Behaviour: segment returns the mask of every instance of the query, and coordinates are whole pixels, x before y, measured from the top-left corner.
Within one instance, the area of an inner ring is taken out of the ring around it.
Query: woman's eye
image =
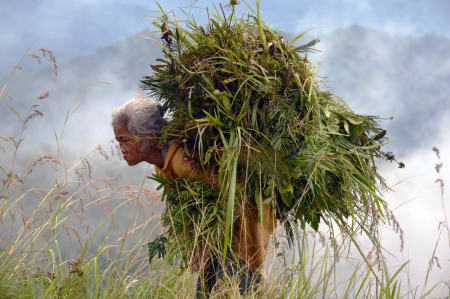
[[[118,143],[120,144],[127,145],[130,141],[132,139],[121,139],[116,141],[120,142]]]

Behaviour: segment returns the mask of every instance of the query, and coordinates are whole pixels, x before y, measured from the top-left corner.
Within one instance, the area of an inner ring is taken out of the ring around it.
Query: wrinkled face
[[[119,143],[120,149],[124,159],[130,167],[146,160],[150,151],[150,147],[140,152],[139,150],[142,144],[142,141],[136,143],[132,141],[132,135],[128,131],[127,127],[123,124],[116,124],[113,128],[115,134],[115,138]]]

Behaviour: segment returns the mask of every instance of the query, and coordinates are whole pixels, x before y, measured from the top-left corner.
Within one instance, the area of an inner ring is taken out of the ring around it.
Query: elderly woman
[[[112,124],[116,139],[119,143],[124,160],[131,166],[144,162],[154,164],[156,176],[167,176],[173,178],[186,177],[205,180],[209,185],[213,184],[217,176],[214,172],[208,173],[201,168],[197,168],[185,158],[185,151],[175,142],[169,142],[160,148],[156,145],[162,127],[167,122],[163,117],[163,108],[159,103],[140,98],[132,100],[119,107],[115,108],[112,113]],[[275,225],[274,213],[271,205],[264,207],[262,221],[258,224],[258,210],[254,205],[247,204],[240,213],[240,223],[234,232],[234,237],[232,246],[234,254],[227,257],[225,266],[220,265],[219,259],[210,257],[199,278],[197,289],[197,296],[201,290],[209,293],[216,283],[216,276],[223,279],[225,274],[239,275],[230,268],[237,265],[245,270],[240,272],[240,293],[244,294],[250,285],[250,281],[258,283],[261,279],[261,267],[265,259],[265,253],[270,237]],[[238,261],[231,256],[237,256]]]

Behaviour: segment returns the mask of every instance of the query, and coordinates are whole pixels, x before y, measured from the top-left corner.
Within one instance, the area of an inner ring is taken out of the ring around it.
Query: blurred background
[[[413,286],[422,284],[434,251],[438,261],[430,275],[433,282],[449,282],[450,264],[450,245],[445,230],[438,245],[439,225],[444,219],[443,201],[448,216],[450,212],[448,189],[442,197],[435,166],[439,162],[431,147],[438,146],[442,163],[441,176],[448,184],[450,160],[450,73],[450,2],[446,0],[417,0],[413,2],[398,0],[369,1],[365,0],[302,0],[262,1],[260,9],[263,20],[273,28],[285,33],[288,39],[302,32],[308,31],[303,43],[318,37],[317,53],[307,55],[316,66],[325,86],[359,113],[384,116],[383,127],[387,128],[387,137],[394,141],[386,146],[386,150],[393,152],[398,160],[407,164],[404,169],[397,168],[396,164],[380,160],[379,169],[393,190],[386,190],[384,196],[404,232],[404,247],[401,252],[399,236],[387,228],[383,234],[383,243],[390,266],[397,267],[409,260],[409,283]],[[14,136],[20,133],[20,124],[10,106],[21,116],[36,102],[45,116],[33,120],[23,137],[20,160],[23,165],[44,153],[57,154],[56,134],[62,133],[68,111],[74,111],[67,122],[61,143],[63,160],[73,161],[114,138],[110,123],[110,113],[113,108],[140,94],[139,79],[144,75],[151,74],[150,66],[162,53],[155,41],[143,37],[155,37],[152,16],[159,16],[158,7],[154,1],[91,0],[87,1],[28,0],[14,1],[0,0],[0,88],[8,81],[5,91],[8,95],[0,98],[0,136]],[[110,156],[116,150],[113,143],[104,147],[109,156],[108,160],[97,154],[89,158],[98,177],[120,177],[127,185],[143,185],[154,191],[155,185],[144,177],[152,169],[145,165],[130,167],[116,155]],[[211,11],[216,7],[225,6],[226,1],[180,1],[166,0],[159,5],[167,12],[173,10],[178,20],[183,20],[188,13],[200,23],[206,22],[205,6]],[[37,50],[41,47],[53,51],[58,68],[56,77],[52,63]],[[28,56],[8,83],[15,65],[30,51],[40,54],[42,66],[35,58]],[[6,168],[12,159],[6,152],[0,150],[0,163]],[[39,185],[49,174],[42,173],[30,178],[30,183]],[[236,6],[237,13],[243,13],[247,7],[244,2]],[[43,92],[49,92],[49,97],[42,100],[35,100]]]

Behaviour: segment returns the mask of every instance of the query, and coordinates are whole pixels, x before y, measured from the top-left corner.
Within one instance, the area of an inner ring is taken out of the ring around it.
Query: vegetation
[[[230,3],[232,10],[228,17],[222,8],[209,15],[207,25],[197,25],[195,21],[188,19],[183,27],[177,19],[171,22],[165,12],[154,22],[161,30],[162,50],[166,58],[157,60],[160,64],[151,66],[155,73],[142,79],[142,86],[169,111],[170,121],[163,129],[162,144],[170,138],[183,145],[188,156],[199,168],[212,169],[219,174],[217,186],[197,188],[198,182],[160,181],[162,185],[169,186],[172,194],[165,197],[178,199],[166,203],[166,213],[181,223],[168,222],[169,252],[184,255],[193,255],[184,248],[195,248],[199,251],[206,250],[199,240],[208,240],[212,244],[220,243],[225,253],[232,237],[235,210],[243,207],[247,201],[258,207],[261,216],[263,206],[272,205],[280,222],[284,225],[289,244],[294,243],[293,228],[300,224],[303,229],[309,224],[317,232],[320,222],[338,226],[330,229],[348,236],[350,241],[359,229],[376,241],[377,226],[385,204],[380,195],[380,189],[385,187],[384,181],[377,171],[375,158],[395,160],[394,155],[382,152],[386,131],[379,127],[379,117],[354,113],[344,102],[323,88],[313,65],[307,60],[307,54],[319,40],[313,40],[301,45],[293,45],[297,41],[302,41],[303,33],[289,43],[260,19],[258,0],[255,8],[248,6],[251,12],[241,17],[234,15],[234,5]],[[205,217],[192,217],[193,212]]]

